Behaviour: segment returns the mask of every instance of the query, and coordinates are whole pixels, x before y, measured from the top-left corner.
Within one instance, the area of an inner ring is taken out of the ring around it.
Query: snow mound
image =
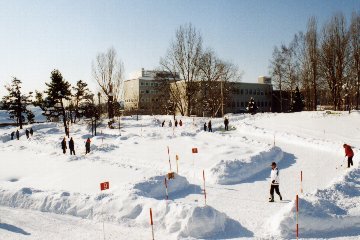
[[[299,236],[309,238],[327,238],[342,237],[357,236],[360,231],[360,169],[358,168],[351,171],[345,176],[338,180],[329,187],[322,190],[318,190],[312,194],[308,194],[303,197],[299,197]],[[296,204],[293,200],[275,216],[269,221],[268,225],[272,236],[278,236],[284,238],[295,238],[295,234],[294,230],[296,225]]]
[[[141,182],[135,184],[133,188],[136,190],[136,194],[140,196],[149,197],[147,198],[164,199],[166,193],[165,184],[165,180],[166,176],[161,175],[159,176],[155,176]],[[168,190],[168,195],[176,195],[180,193],[185,192],[190,189],[191,186],[186,178],[179,175],[175,173],[175,178],[173,179],[167,180]]]
[[[224,184],[236,184],[247,179],[264,170],[269,168],[271,162],[279,162],[283,157],[283,151],[278,147],[271,147],[270,149],[263,151],[256,155],[251,156],[247,158],[231,160],[223,160],[221,161],[213,167],[212,167],[210,171],[212,176],[210,179],[212,179],[213,183]]]

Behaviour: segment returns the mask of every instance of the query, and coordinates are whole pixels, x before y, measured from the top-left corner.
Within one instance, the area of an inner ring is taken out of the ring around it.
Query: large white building
[[[180,81],[180,78],[173,79],[171,75],[167,72],[151,71],[142,69],[142,70],[133,75],[132,79],[126,80],[124,83],[124,107],[125,111],[139,111],[145,114],[163,114],[168,112],[163,110],[169,106],[164,106],[170,101],[170,89],[173,84],[174,86],[174,81]],[[262,76],[260,76],[257,83],[232,82],[232,90],[230,99],[231,100],[224,104],[224,113],[234,113],[245,112],[251,98],[253,98],[257,104],[259,112],[268,112],[272,110],[272,89],[271,78]],[[165,76],[167,76],[167,82],[169,83],[166,88],[160,87]],[[198,109],[197,115],[204,115],[201,109]],[[157,77],[159,73],[162,74],[162,80]]]

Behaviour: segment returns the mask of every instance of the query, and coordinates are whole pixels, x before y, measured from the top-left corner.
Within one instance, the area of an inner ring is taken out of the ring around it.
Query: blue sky
[[[226,1],[216,0],[175,0],[83,1],[64,0],[52,1],[43,0],[26,1],[10,1],[0,0],[0,97],[5,93],[3,85],[11,81],[13,75],[22,80],[26,91],[35,90],[44,90],[45,84],[50,78],[50,72],[55,68],[61,71],[66,80],[73,83],[81,79],[87,81],[94,91],[96,87],[91,75],[91,63],[99,52],[103,52],[113,45],[124,63],[126,75],[141,68],[150,69],[158,67],[160,57],[164,56],[171,40],[175,37],[175,31],[180,25],[191,22],[202,34],[204,47],[211,47],[222,59],[234,62],[244,73],[242,81],[254,83],[259,75],[268,75],[268,66],[274,46],[289,42],[298,31],[305,31],[308,18],[316,15],[320,26],[336,12],[343,12],[349,21],[352,11],[360,11],[360,1],[343,0],[315,1],[306,0],[300,1],[258,1],[230,0]]]

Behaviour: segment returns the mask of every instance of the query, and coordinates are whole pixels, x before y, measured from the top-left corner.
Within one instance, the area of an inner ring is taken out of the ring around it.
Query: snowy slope
[[[32,214],[40,218],[49,216],[39,212],[49,212],[55,223],[47,225],[55,230],[52,239],[68,239],[57,230],[68,227],[59,215],[70,218],[80,230],[71,232],[75,236],[85,236],[87,229],[104,221],[111,226],[107,239],[115,239],[115,233],[122,233],[130,239],[144,239],[144,229],[149,232],[145,235],[150,238],[149,209],[153,208],[156,239],[210,238],[215,239],[264,238],[294,238],[294,197],[300,190],[300,171],[303,171],[304,179],[300,205],[304,205],[304,212],[299,216],[302,222],[300,234],[306,237],[334,237],[338,238],[360,236],[358,222],[360,207],[358,188],[359,166],[357,157],[360,145],[359,112],[328,114],[321,112],[303,112],[290,114],[229,115],[231,131],[223,132],[221,119],[212,119],[214,133],[202,132],[201,127],[208,118],[181,118],[185,126],[176,128],[160,127],[162,120],[170,120],[171,116],[141,116],[139,120],[131,117],[121,118],[122,129],[108,129],[105,124],[98,128],[99,135],[92,138],[91,154],[84,155],[86,138],[91,137],[91,127],[85,122],[70,126],[70,132],[75,142],[76,157],[61,153],[60,142],[64,136],[62,125],[54,123],[33,124],[34,136],[28,140],[23,134],[20,140],[9,141],[9,133],[16,128],[9,127],[0,129],[0,202],[0,211],[8,212],[10,217],[1,217],[1,223],[10,224],[27,232],[25,226],[32,230],[34,234],[25,235],[6,225],[0,225],[0,239],[13,239],[14,234],[21,239],[38,239],[41,234],[36,228],[17,218],[25,209],[31,209],[25,213],[30,219]],[[283,202],[268,203],[270,165],[271,161],[277,161],[280,169],[280,189],[284,198]],[[354,170],[348,171],[339,167],[344,158],[342,145],[344,141],[355,147]],[[168,181],[169,200],[165,200],[164,178],[170,169],[174,172],[178,167],[179,173],[173,180]],[[110,181],[110,189],[100,192],[99,182]],[[207,206],[204,205],[203,182],[203,169],[206,181]],[[326,226],[321,229],[315,227],[315,222]],[[347,226],[340,224],[338,219],[345,219]],[[334,226],[338,226],[336,233],[329,231]],[[198,154],[191,153],[194,147],[198,148]]]

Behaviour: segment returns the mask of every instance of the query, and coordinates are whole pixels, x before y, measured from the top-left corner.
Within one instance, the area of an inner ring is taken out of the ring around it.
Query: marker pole
[[[177,171],[177,175],[179,173],[178,170],[178,163],[179,157],[180,156],[176,155],[176,163]]]
[[[170,158],[169,146],[167,146],[168,154],[168,158],[170,170],[171,173],[172,171]]]
[[[297,194],[296,197],[296,237],[298,240],[299,236],[299,226],[298,222],[299,218],[299,199]]]
[[[164,181],[164,182],[166,190],[166,200],[168,200],[168,189],[167,180],[165,176]]]
[[[206,191],[205,178],[205,174],[203,169],[203,176],[204,188],[204,192],[205,206],[206,204]]]
[[[150,207],[150,222],[152,230],[152,240],[154,240],[154,235],[153,220],[152,214],[152,210]]]
[[[303,192],[303,182],[302,184],[303,180],[303,175],[302,170],[300,175],[302,176],[300,176],[301,184],[300,189],[302,194]]]

